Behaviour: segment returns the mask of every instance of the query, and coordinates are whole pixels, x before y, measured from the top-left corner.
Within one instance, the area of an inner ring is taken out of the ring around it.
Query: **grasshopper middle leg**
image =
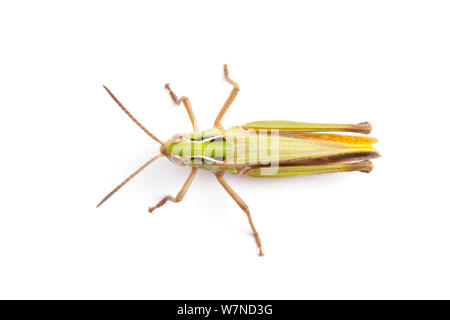
[[[221,109],[214,123],[214,127],[217,128],[223,129],[223,127],[221,123],[221,121],[224,115],[228,109],[231,105],[238,93],[240,89],[239,85],[229,77],[229,73],[228,68],[226,64],[224,64],[224,74],[226,81],[230,83],[233,87],[233,88],[225,103]]]
[[[168,201],[176,202],[180,202],[183,198],[188,190],[194,178],[197,171],[197,168],[192,168],[190,173],[188,177],[180,190],[175,198],[169,195],[165,196],[156,206],[152,207],[151,206],[148,210],[151,214],[156,209],[162,206]]]
[[[246,214],[253,233],[256,242],[259,250],[259,256],[263,256],[264,255],[262,249],[261,241],[258,233],[253,223],[251,215],[248,207],[245,203],[228,184],[224,179],[223,177],[224,173],[223,171],[215,173],[215,174],[218,181]]]

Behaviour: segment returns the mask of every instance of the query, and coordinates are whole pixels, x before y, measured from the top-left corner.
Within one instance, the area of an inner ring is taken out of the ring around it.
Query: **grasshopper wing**
[[[268,130],[273,129],[279,130],[281,132],[291,133],[306,132],[354,132],[358,133],[367,134],[371,132],[372,128],[369,122],[364,122],[357,124],[323,124],[302,122],[284,121],[257,121],[248,123],[242,126],[242,128],[247,129],[252,129],[257,131],[264,129]]]

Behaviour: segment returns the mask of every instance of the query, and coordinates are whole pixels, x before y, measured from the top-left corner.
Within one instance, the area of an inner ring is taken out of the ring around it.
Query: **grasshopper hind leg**
[[[367,173],[371,172],[373,168],[372,162],[368,160],[355,162],[347,163],[342,163],[322,165],[311,165],[289,166],[280,166],[275,172],[270,171],[263,171],[269,168],[251,168],[242,173],[244,175],[257,178],[277,178],[295,176],[330,173],[345,172],[358,171],[362,172]]]
[[[225,172],[222,171],[215,173],[216,177],[219,182],[228,193],[235,201],[239,206],[246,214],[251,228],[257,245],[259,250],[259,256],[264,256],[262,249],[261,241],[258,233],[253,223],[251,215],[248,207],[245,203],[228,184],[223,177],[224,173]]]

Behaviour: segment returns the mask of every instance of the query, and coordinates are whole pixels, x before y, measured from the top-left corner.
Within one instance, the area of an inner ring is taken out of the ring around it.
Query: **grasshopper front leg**
[[[221,171],[216,173],[215,172],[216,177],[219,182],[233,199],[234,199],[239,206],[246,214],[253,233],[256,242],[259,250],[259,256],[263,256],[264,255],[262,249],[261,241],[258,233],[253,223],[251,215],[248,207],[245,203],[237,194],[228,184],[224,179],[223,177],[225,172]]]
[[[222,126],[221,121],[224,115],[228,109],[231,105],[238,93],[240,89],[239,85],[229,77],[229,73],[228,68],[226,64],[224,64],[224,74],[226,81],[230,83],[233,87],[233,88],[225,103],[221,109],[214,123],[214,127],[216,128],[223,129],[223,124]]]
[[[162,206],[168,201],[176,202],[180,202],[183,198],[187,192],[194,178],[197,171],[197,168],[192,168],[190,173],[188,177],[182,187],[175,198],[169,195],[165,196],[157,205],[148,209],[149,213],[153,213],[154,210]]]
[[[188,98],[185,96],[180,97],[182,98],[177,98],[176,94],[172,91],[168,82],[165,86],[173,100],[179,106],[182,102],[185,107],[193,127],[194,132],[198,132],[199,131],[194,113],[193,112],[191,105]]]

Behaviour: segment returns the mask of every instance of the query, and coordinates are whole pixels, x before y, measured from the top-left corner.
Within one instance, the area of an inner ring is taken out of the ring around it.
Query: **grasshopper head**
[[[190,134],[176,134],[171,138],[167,141],[161,145],[160,150],[162,154],[163,154],[173,162],[179,165],[187,165],[191,163],[191,159],[194,155],[193,154],[191,136]]]

